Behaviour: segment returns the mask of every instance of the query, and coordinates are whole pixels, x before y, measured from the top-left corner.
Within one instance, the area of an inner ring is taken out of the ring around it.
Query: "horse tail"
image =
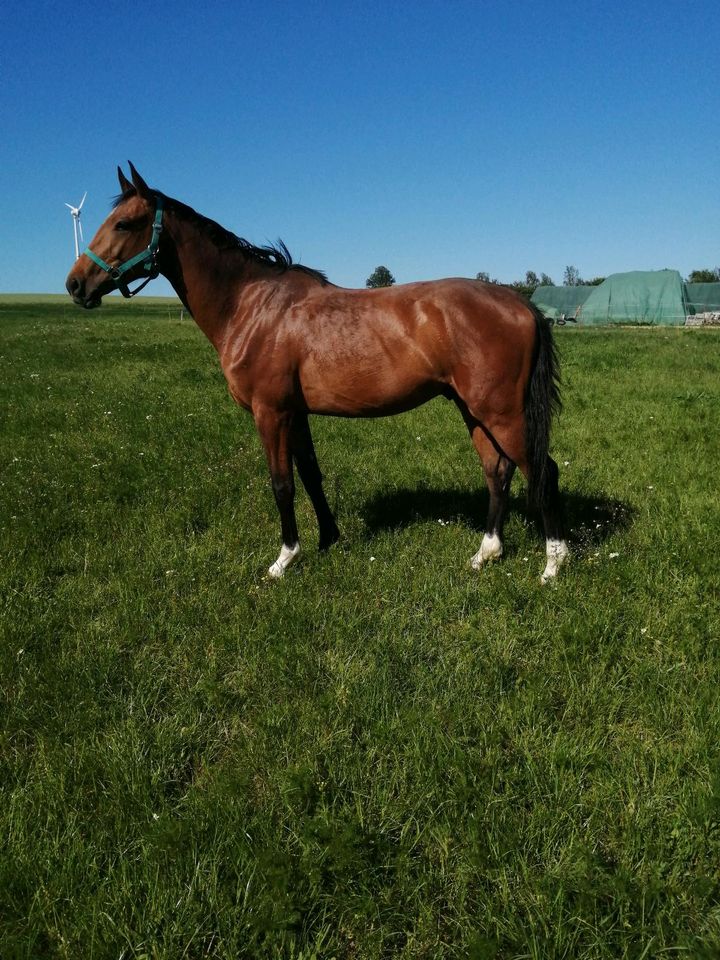
[[[525,418],[525,441],[528,470],[529,501],[532,505],[539,508],[546,502],[549,477],[549,466],[548,455],[552,418],[561,408],[559,362],[550,322],[534,305],[529,304],[535,319],[536,331],[532,369],[526,389],[524,406]]]

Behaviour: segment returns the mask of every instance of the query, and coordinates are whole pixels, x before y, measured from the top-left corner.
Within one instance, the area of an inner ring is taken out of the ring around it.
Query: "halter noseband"
[[[107,272],[115,283],[115,288],[119,289],[124,298],[131,298],[159,275],[157,259],[160,235],[162,228],[163,203],[161,195],[156,195],[156,209],[154,221],[152,227],[152,235],[148,248],[116,267],[111,266],[87,247],[83,252],[87,256],[97,265]],[[122,276],[139,264],[150,275],[137,287],[131,291],[128,286],[128,281],[122,281]]]

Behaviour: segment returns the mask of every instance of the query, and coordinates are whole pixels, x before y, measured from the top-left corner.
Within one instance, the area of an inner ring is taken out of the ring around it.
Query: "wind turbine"
[[[74,236],[75,250],[76,260],[79,256],[78,231],[81,240],[84,242],[81,223],[80,224],[81,209],[87,195],[86,191],[78,206],[74,206],[68,203],[64,203],[69,209],[73,218]]]

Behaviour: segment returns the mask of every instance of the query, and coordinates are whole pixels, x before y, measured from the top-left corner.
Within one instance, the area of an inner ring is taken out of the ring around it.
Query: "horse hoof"
[[[297,543],[290,547],[283,544],[281,551],[277,559],[268,569],[268,575],[273,579],[281,579],[290,565],[295,562],[300,553],[300,545]]]
[[[546,566],[541,577],[541,583],[545,584],[555,579],[560,568],[567,558],[569,554],[569,550],[567,544],[564,540],[555,540],[551,539],[547,541],[547,561]]]
[[[339,530],[336,529],[328,534],[321,537],[319,541],[319,551],[324,552],[328,550],[332,546],[340,539],[340,535]]]
[[[490,561],[501,558],[503,551],[503,547],[500,538],[495,534],[491,535],[485,534],[479,550],[471,559],[471,567],[475,570],[479,570]]]

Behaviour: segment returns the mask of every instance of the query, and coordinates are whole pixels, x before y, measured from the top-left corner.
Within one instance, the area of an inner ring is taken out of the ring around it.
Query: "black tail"
[[[536,323],[536,338],[533,365],[525,396],[525,437],[529,476],[529,498],[532,505],[540,507],[546,502],[548,478],[548,455],[552,418],[561,408],[559,381],[559,361],[550,323],[542,313],[530,304]]]

